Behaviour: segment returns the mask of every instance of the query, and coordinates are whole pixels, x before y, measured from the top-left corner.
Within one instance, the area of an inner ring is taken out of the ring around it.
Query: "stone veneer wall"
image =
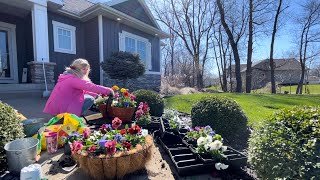
[[[31,83],[39,84],[44,83],[44,79],[43,66],[42,62],[34,61],[32,61],[27,63],[28,65],[28,75],[31,81]],[[44,65],[45,66],[46,78],[48,84],[52,84],[55,83],[54,76],[54,68],[56,64],[56,63],[49,62],[45,62]]]
[[[161,80],[161,75],[159,74],[146,74],[136,79],[132,79],[128,80],[127,86],[127,90],[128,88],[130,92],[132,92],[139,89],[145,89],[152,90],[158,92],[160,92]],[[117,86],[122,87],[122,80],[110,79],[104,72],[104,82],[103,80],[104,86],[111,87],[114,85],[119,85]]]

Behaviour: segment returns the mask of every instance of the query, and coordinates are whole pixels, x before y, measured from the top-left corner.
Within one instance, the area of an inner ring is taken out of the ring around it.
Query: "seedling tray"
[[[225,164],[229,164],[231,168],[235,169],[239,169],[247,165],[247,156],[240,152],[236,150],[231,147],[228,146],[227,151],[224,152],[224,154],[228,157],[224,160]]]

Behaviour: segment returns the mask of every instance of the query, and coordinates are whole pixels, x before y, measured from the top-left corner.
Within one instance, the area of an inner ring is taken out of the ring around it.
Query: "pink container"
[[[55,153],[57,151],[58,147],[58,133],[56,132],[52,132],[50,133],[45,136],[46,140],[46,147],[48,152],[51,153]]]

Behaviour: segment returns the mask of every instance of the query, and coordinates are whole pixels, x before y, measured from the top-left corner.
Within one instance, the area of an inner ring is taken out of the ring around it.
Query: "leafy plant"
[[[110,97],[104,96],[106,97],[98,96],[100,97],[96,98],[94,104],[97,106],[104,104],[106,104],[106,100]]]
[[[318,107],[296,107],[289,109],[285,109],[274,114],[262,124],[255,129],[249,141],[248,158],[250,163],[256,171],[257,175],[262,179],[318,179],[320,174],[320,108]]]
[[[169,120],[169,119],[174,118],[174,117],[179,115],[179,112],[177,110],[173,109],[165,108],[163,113],[162,118]]]
[[[145,66],[141,60],[138,54],[132,54],[128,52],[127,52],[119,51],[121,52],[116,52],[112,53],[112,55],[103,62],[101,64],[102,69],[109,75],[111,79],[116,79],[123,80],[123,87],[126,87],[128,78],[129,79],[133,79],[137,78],[145,73]]]
[[[151,120],[150,112],[149,114],[150,109],[147,103],[140,102],[138,109],[135,113],[135,117],[136,121],[139,126],[144,126],[150,124]]]
[[[164,109],[164,102],[163,98],[161,98],[159,94],[153,91],[149,90],[145,90],[141,89],[134,92],[133,93],[136,97],[137,104],[138,103],[143,102],[147,102],[150,108],[150,112],[151,116],[156,116],[161,117]]]
[[[192,123],[193,126],[202,126],[209,125],[215,129],[216,133],[220,134],[228,140],[232,144],[240,145],[241,144],[246,143],[249,135],[247,129],[247,119],[245,115],[240,107],[234,100],[224,97],[218,97],[212,96],[214,97],[207,97],[201,100],[194,104],[191,111]]]
[[[1,175],[2,173],[7,167],[6,158],[6,154],[4,148],[5,144],[16,139],[22,138],[25,136],[23,132],[23,126],[20,119],[17,115],[16,111],[10,106],[8,104],[0,102],[0,165],[0,171]]]

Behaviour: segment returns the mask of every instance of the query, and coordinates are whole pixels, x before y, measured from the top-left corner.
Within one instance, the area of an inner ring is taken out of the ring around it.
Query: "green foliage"
[[[106,100],[110,97],[106,96],[107,97],[98,96],[100,97],[96,98],[94,104],[98,106],[104,104],[106,104]]]
[[[144,74],[145,70],[145,66],[141,61],[139,55],[135,54],[132,54],[128,52],[124,52],[120,51],[121,52],[116,52],[114,53],[108,58],[103,62],[101,64],[102,69],[109,75],[111,79],[115,79],[124,80],[124,88],[126,85],[126,81],[129,79],[134,79]]]
[[[318,179],[320,174],[320,107],[305,107],[296,107],[279,111],[271,116],[259,127],[256,128],[249,141],[249,161],[261,179]]]
[[[136,100],[139,105],[141,101],[142,102],[147,102],[150,108],[150,112],[151,116],[158,116],[158,117],[162,116],[162,114],[164,110],[164,102],[163,98],[161,98],[159,94],[153,91],[149,90],[145,90],[141,89],[134,92],[132,93],[136,96]]]
[[[3,103],[0,100],[0,140],[1,138],[0,145],[0,174],[6,167],[6,154],[4,148],[5,144],[16,139],[22,138],[25,136],[23,132],[23,126],[20,119],[17,115],[17,114],[13,108],[7,104]]]
[[[194,104],[191,111],[192,125],[195,126],[204,126],[208,125],[212,127],[217,134],[221,134],[225,138],[232,144],[237,144],[246,143],[248,137],[247,126],[247,119],[245,115],[238,104],[234,100],[224,97],[218,97],[210,96],[205,98]]]

